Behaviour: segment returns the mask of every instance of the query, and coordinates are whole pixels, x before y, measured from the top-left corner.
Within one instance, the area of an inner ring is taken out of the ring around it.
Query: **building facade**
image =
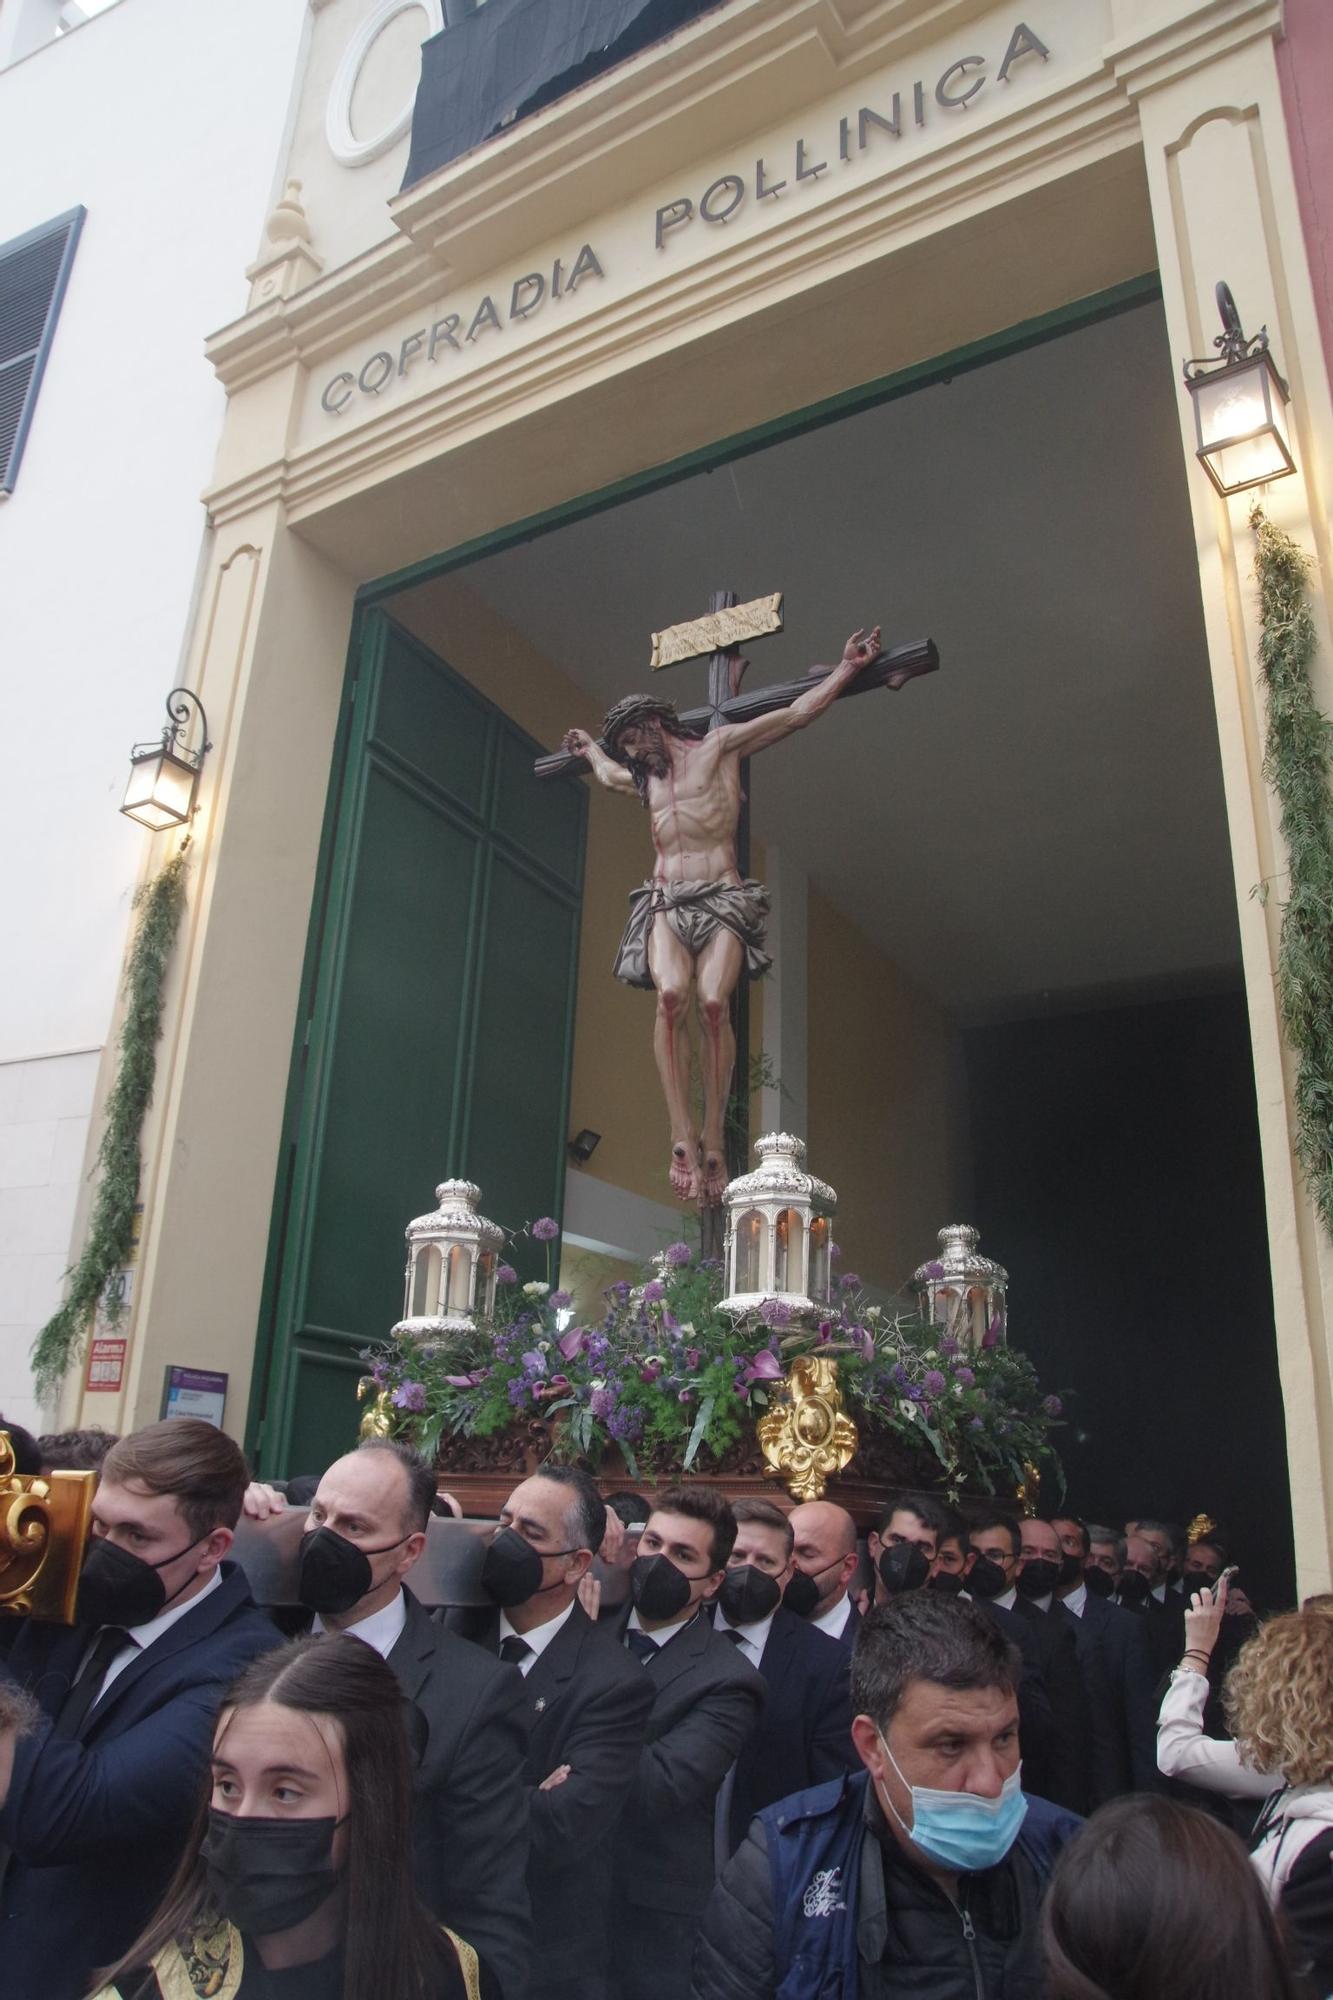
[[[800,808],[803,742],[757,784],[755,841],[774,892],[780,976],[754,999],[754,1044],[773,1060],[757,1110],[803,1128],[850,1214],[874,1215],[854,1252],[887,1289],[968,1202],[971,1160],[959,1027],[962,991],[998,1005],[1152,974],[1177,982],[1232,952],[1256,1105],[1260,1194],[1301,1589],[1329,1576],[1333,1254],[1301,1184],[1292,1149],[1291,1067],[1273,995],[1280,898],[1252,895],[1284,863],[1266,783],[1247,496],[1223,499],[1196,460],[1181,357],[1207,355],[1225,278],[1252,332],[1263,321],[1289,388],[1295,473],[1263,489],[1268,515],[1311,552],[1322,692],[1333,709],[1323,580],[1332,422],[1320,267],[1326,124],[1309,83],[1329,54],[1315,8],[1275,0],[725,0],[601,73],[510,100],[492,64],[495,115],[468,151],[430,128],[425,93],[450,64],[484,58],[483,11],[448,23],[436,0],[313,0],[275,208],[247,310],[216,331],[208,354],[227,401],[181,678],[207,705],[213,740],[146,1144],[142,1232],[122,1393],[69,1385],[66,1410],[126,1424],[154,1414],[167,1365],[226,1369],[228,1420],[271,1471],[302,1468],[347,1433],[361,1348],[397,1316],[402,1229],[432,1180],[464,1172],[484,1185],[484,1206],[516,1226],[550,1207],[590,1279],[671,1229],[646,1015],[607,973],[625,896],[645,872],[642,831],[621,801],[560,781],[543,789],[529,759],[646,671],[616,650],[706,608],[694,534],[749,590],[784,588],[814,600],[821,572],[883,508],[883,573],[914,616],[909,563],[895,555],[925,523],[938,593],[966,659],[964,605],[1006,514],[1034,532],[1003,552],[1012,590],[991,616],[992,676],[975,673],[953,746],[971,774],[920,829],[857,819],[853,854],[838,852],[834,775]],[[1083,704],[1088,770],[1037,756],[1017,791],[972,819],[972,753],[1006,754],[1003,674],[1041,646],[1047,599],[1078,606],[1034,543],[1047,493],[1069,459],[1090,576],[1162,498],[1154,545],[1190,628],[1154,628],[1155,584],[1120,581],[1117,659],[1153,644],[1159,747],[1177,712],[1170,663],[1198,641],[1190,759],[1173,759],[1180,845],[1157,840],[1093,897],[1062,876],[1058,817],[1033,824],[1033,784],[1053,761],[1068,780],[1087,868],[1135,844],[1144,767],[1119,769],[1125,701],[1095,716],[1096,686],[1077,653],[1033,689],[1021,737]],[[1003,922],[979,943],[966,888],[1012,835]],[[909,898],[920,855],[954,855],[949,878],[920,876],[923,899],[890,910],[900,944],[876,943],[876,896]],[[931,684],[851,734],[927,731]],[[1214,874],[1196,884],[1186,820],[1213,818]],[[565,1172],[565,1142],[582,1125],[605,1135],[587,1168]],[[1154,957],[1132,956],[1133,909],[1154,909]],[[748,541],[752,514],[783,495],[768,543]],[[1199,915],[1222,880],[1225,951]],[[969,527],[984,459],[1000,501]],[[764,545],[788,572],[761,582]]]

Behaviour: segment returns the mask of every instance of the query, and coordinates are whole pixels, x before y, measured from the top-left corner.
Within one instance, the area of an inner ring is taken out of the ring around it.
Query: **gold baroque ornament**
[[[828,1477],[845,1469],[854,1456],[859,1442],[856,1425],[843,1409],[835,1364],[830,1356],[803,1356],[794,1360],[784,1386],[786,1399],[761,1417],[756,1430],[766,1463],[785,1478],[789,1491],[798,1502],[822,1499]]]
[[[394,1423],[389,1390],[380,1390],[373,1399],[360,1420],[358,1434],[361,1439],[375,1439],[386,1438],[392,1435]],[[376,1388],[372,1376],[362,1376],[359,1381],[357,1393],[358,1399],[364,1401]]]
[[[1201,1512],[1191,1520],[1186,1531],[1188,1543],[1191,1547],[1201,1540],[1205,1540],[1217,1531],[1217,1522],[1206,1513]]]
[[[89,1529],[91,1502],[96,1481],[93,1472],[55,1471],[47,1478],[18,1475],[10,1436],[0,1429],[0,1611],[68,1625],[74,1623],[78,1582]]]

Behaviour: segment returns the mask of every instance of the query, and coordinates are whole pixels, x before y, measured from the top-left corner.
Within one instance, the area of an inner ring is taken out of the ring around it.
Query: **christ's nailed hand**
[[[571,754],[586,756],[592,747],[592,740],[586,731],[576,728],[570,728],[563,737],[563,748]]]

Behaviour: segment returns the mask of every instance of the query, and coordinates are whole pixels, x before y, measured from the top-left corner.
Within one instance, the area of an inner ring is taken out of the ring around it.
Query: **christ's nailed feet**
[[[700,1194],[700,1198],[706,1205],[716,1205],[721,1202],[727,1185],[727,1174],[724,1154],[718,1151],[706,1150],[704,1154]]]
[[[673,1147],[670,1170],[670,1180],[673,1191],[681,1202],[693,1202],[699,1199],[700,1182],[699,1169],[690,1149],[686,1144],[677,1142]]]

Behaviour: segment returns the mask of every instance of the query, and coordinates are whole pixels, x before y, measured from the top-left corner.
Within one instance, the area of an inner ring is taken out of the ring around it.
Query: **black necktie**
[[[524,1638],[516,1634],[509,1634],[502,1639],[499,1650],[500,1659],[506,1663],[517,1664],[532,1653],[533,1649]]]
[[[112,1661],[127,1643],[128,1635],[125,1629],[113,1626],[102,1628],[80,1674],[72,1686],[56,1718],[54,1729],[56,1735],[69,1738],[77,1736],[85,1718],[101,1691],[106,1673]]]
[[[626,1643],[642,1663],[646,1664],[659,1650],[658,1642],[648,1634],[639,1629],[628,1629],[626,1633]]]
[[[744,1636],[738,1629],[731,1627],[722,1627],[721,1635],[738,1647],[742,1644]]]

